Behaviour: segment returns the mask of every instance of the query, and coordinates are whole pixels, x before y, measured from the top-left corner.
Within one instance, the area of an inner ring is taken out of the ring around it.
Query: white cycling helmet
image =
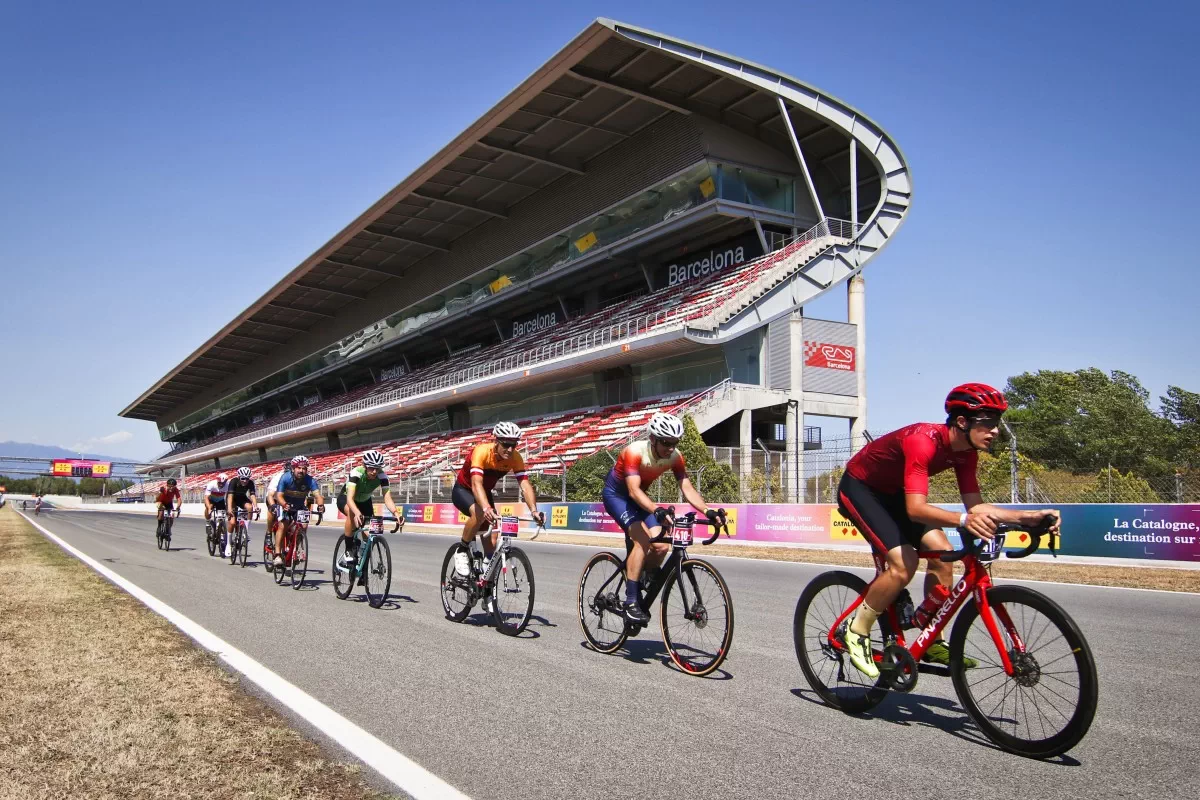
[[[502,421],[496,424],[492,431],[493,435],[499,439],[519,439],[522,434],[521,428],[512,422]]]
[[[365,467],[376,468],[382,468],[384,465],[384,459],[383,455],[380,451],[372,449],[364,452],[362,455],[362,462]]]
[[[291,467],[303,466],[306,467],[309,465],[309,461],[306,456],[301,455],[297,455],[291,459],[290,464]]]
[[[252,475],[252,470],[248,467],[243,467],[238,469],[237,473],[237,477],[241,480],[245,481],[250,479]]]
[[[228,479],[227,473],[223,472],[218,475],[218,481],[222,483],[226,482]]]
[[[682,421],[676,416],[660,412],[655,414],[651,419],[648,425],[649,434],[655,438],[668,439],[678,439],[682,437],[684,429]]]

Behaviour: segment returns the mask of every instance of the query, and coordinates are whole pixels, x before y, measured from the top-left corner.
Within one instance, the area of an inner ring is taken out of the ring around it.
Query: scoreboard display
[[[55,459],[52,463],[52,475],[59,477],[97,477],[106,478],[111,476],[111,462],[106,462],[75,459]]]

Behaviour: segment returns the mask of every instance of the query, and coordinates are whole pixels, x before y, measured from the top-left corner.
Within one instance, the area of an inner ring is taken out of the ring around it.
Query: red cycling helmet
[[[948,395],[945,402],[945,410],[948,415],[964,414],[969,415],[979,412],[994,412],[1001,414],[1007,410],[1008,405],[1003,393],[988,385],[980,383],[967,383],[956,387]]]

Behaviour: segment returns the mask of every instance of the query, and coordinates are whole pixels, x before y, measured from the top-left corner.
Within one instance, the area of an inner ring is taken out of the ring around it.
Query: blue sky
[[[1095,367],[1131,371],[1158,397],[1170,383],[1200,391],[1197,259],[1189,237],[1197,213],[1197,70],[1190,58],[1198,13],[1186,4],[1027,3],[754,3],[528,3],[503,12],[500,4],[304,3],[39,3],[6,1],[0,31],[0,334],[6,346],[4,391],[0,391],[0,440],[30,441],[145,458],[163,450],[152,424],[118,418],[117,412],[320,245],[466,127],[597,16],[608,16],[715,47],[790,73],[862,109],[891,132],[909,160],[916,189],[911,215],[895,241],[867,268],[870,426],[878,430],[937,416],[947,387],[966,379],[997,382],[1025,370]],[[814,317],[844,314],[844,291],[809,307]]]

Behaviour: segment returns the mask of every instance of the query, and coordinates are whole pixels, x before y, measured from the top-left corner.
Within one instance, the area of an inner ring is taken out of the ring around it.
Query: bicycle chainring
[[[901,645],[893,643],[886,646],[883,652],[883,659],[880,665],[880,673],[889,687],[899,693],[907,693],[912,691],[917,685],[919,673],[917,663],[909,651]]]

